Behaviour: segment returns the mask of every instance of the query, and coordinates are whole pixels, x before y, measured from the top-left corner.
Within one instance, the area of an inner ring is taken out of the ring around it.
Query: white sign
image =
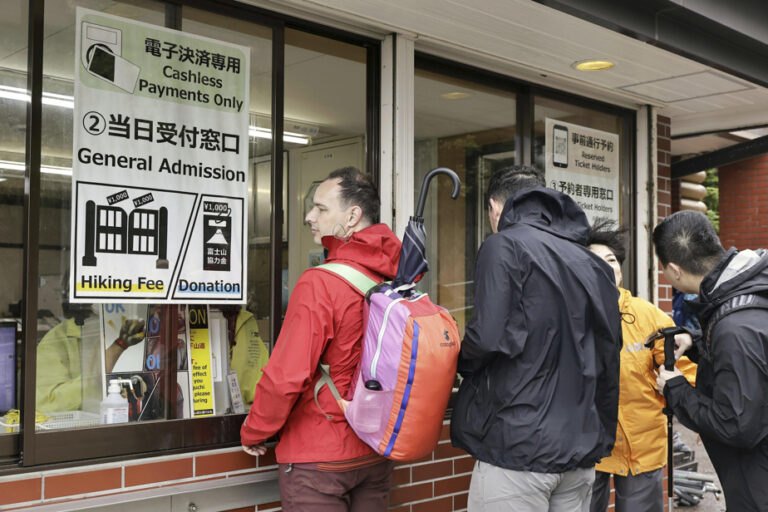
[[[567,194],[579,204],[592,224],[596,218],[609,218],[619,223],[619,135],[547,118],[546,122],[545,149],[545,175],[547,186]]]
[[[73,302],[213,303],[218,302],[241,303],[246,299],[248,154],[249,56],[248,48],[84,9],[77,9],[72,206],[72,270],[70,297]]]

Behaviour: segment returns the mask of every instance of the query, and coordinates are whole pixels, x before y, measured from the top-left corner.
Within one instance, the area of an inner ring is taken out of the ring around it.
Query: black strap
[[[745,309],[753,309],[755,308],[768,309],[768,297],[756,294],[745,294],[732,297],[720,305],[715,312],[710,318],[704,330],[704,337],[706,348],[706,356],[711,359],[712,349],[711,334],[716,324],[726,316],[732,313]]]

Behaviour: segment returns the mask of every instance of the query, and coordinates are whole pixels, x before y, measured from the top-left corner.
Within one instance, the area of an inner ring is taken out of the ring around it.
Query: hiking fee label
[[[78,7],[75,61],[74,127],[70,299],[74,302],[212,303],[243,303],[246,297],[248,156],[249,48],[84,9]]]

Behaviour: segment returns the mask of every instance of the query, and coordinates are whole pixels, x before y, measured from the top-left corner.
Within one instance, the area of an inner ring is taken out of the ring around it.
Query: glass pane
[[[0,5],[0,53],[0,208],[3,221],[0,225],[0,265],[4,270],[4,277],[0,291],[0,435],[18,431],[20,390],[21,339],[17,332],[21,324],[21,308],[23,281],[23,214],[26,122],[28,93],[27,88],[27,2],[20,0],[1,0]]]
[[[71,197],[73,72],[75,39],[75,7],[80,6],[162,27],[165,19],[165,5],[146,0],[128,3],[86,1],[48,2],[46,9],[44,92],[58,94],[59,104],[44,108],[42,158],[43,162],[40,233],[41,243],[39,270],[41,278],[39,313],[45,324],[39,330],[36,401],[40,429],[77,428],[101,424],[104,401],[128,402],[128,420],[143,421],[192,417],[193,404],[190,359],[194,358],[195,336],[204,334],[210,340],[210,388],[215,400],[214,415],[234,412],[229,383],[230,370],[241,379],[241,388],[260,376],[260,368],[269,356],[258,326],[268,314],[269,303],[259,299],[258,290],[269,278],[269,265],[257,262],[251,248],[248,278],[251,301],[247,308],[137,304],[71,304],[66,300],[68,291]],[[249,110],[269,113],[271,85],[271,30],[185,7],[184,31],[249,47],[251,53]],[[105,209],[96,212],[102,224],[115,229],[100,231],[94,243],[105,251],[122,251],[129,244],[140,252],[155,253],[156,239],[145,235],[161,222],[149,209],[136,216],[124,216],[115,210]],[[252,138],[249,147],[250,158],[269,156],[270,146]],[[115,422],[126,421],[122,407],[107,407]],[[262,207],[258,201],[270,201],[269,189],[261,198],[249,193],[255,211]],[[111,379],[125,379],[117,384],[114,395],[108,396]],[[128,237],[119,234],[128,229]]]
[[[544,170],[547,185],[570,195],[583,209],[591,222],[598,218],[609,218],[626,225],[630,222],[629,211],[629,200],[631,192],[631,182],[623,153],[622,117],[592,109],[543,97],[536,97],[534,115],[534,157],[536,166]],[[624,276],[631,276],[629,270],[632,266],[631,256],[625,261]]]
[[[422,179],[434,167],[447,167],[455,171],[462,181],[462,192],[457,200],[450,200],[451,183],[448,179],[438,178],[439,186],[431,186],[424,213],[424,220],[427,233],[427,255],[431,270],[425,276],[419,287],[430,294],[441,305],[447,308],[456,319],[462,336],[466,322],[471,317],[474,265],[477,250],[490,231],[488,219],[486,190],[489,177],[495,170],[515,163],[516,105],[514,94],[417,69],[415,79],[415,201],[418,201]]]
[[[69,0],[46,2],[43,76],[43,102],[40,230],[37,370],[36,402],[37,406],[36,427],[41,430],[94,426],[100,423],[100,404],[107,390],[107,375],[118,360],[124,365],[139,357],[140,347],[134,346],[135,336],[125,341],[131,344],[129,352],[114,343],[114,331],[120,332],[123,316],[127,325],[146,320],[146,306],[120,307],[123,314],[115,319],[105,314],[105,307],[99,304],[71,304],[68,300],[70,252],[70,210],[73,139],[73,74],[75,61],[76,7],[83,7],[156,25],[164,24],[164,8],[161,4],[147,0],[131,3],[108,3]],[[118,305],[106,305],[109,311],[117,310]],[[105,320],[113,322],[105,333]]]
[[[285,142],[289,199],[286,203],[288,232],[290,248],[284,244],[283,263],[283,313],[286,307],[289,293],[303,271],[324,261],[323,247],[313,244],[313,236],[303,220],[311,205],[314,189],[330,172],[349,165],[365,171],[366,83],[366,52],[365,48],[294,30],[286,30],[285,65]]]
[[[270,226],[272,191],[271,184],[271,152],[272,30],[267,27],[190,8],[184,8],[182,26],[184,32],[196,34],[250,48],[251,73],[250,78],[249,133],[248,247],[247,305],[243,306],[211,306],[210,318],[213,322],[212,333],[218,324],[222,339],[227,339],[228,357],[216,357],[214,363],[226,367],[236,374],[246,412],[253,399],[254,388],[261,376],[261,369],[268,360],[270,342],[273,338],[269,330],[271,286],[270,243]],[[214,388],[220,388],[216,395],[216,413],[233,412],[228,392],[226,378],[214,383]]]

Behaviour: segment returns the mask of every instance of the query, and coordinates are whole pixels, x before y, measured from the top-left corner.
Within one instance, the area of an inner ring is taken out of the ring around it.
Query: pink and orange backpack
[[[353,267],[338,263],[329,263],[315,267],[339,276],[365,297],[364,314],[365,321],[361,361],[357,372],[352,399],[348,402],[340,396],[328,373],[328,367],[320,366],[322,375],[314,390],[316,404],[318,391],[327,384],[345,414],[346,419],[359,437],[381,455],[394,460],[406,461],[421,458],[433,451],[438,442],[444,417],[455,379],[460,343],[460,339],[456,322],[445,309],[433,303],[426,294],[411,291],[407,296],[392,288],[389,283],[377,283]]]

